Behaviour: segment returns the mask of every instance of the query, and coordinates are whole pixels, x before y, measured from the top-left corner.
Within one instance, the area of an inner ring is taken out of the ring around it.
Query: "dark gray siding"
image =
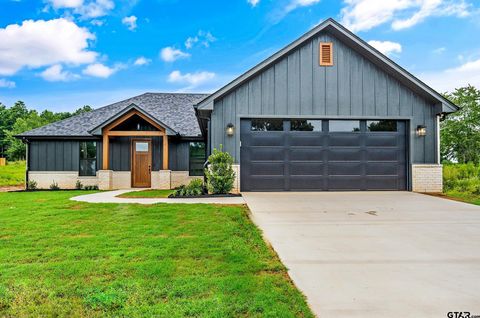
[[[189,142],[169,142],[169,169],[173,171],[189,171]]]
[[[235,157],[237,163],[240,158],[240,135],[238,130],[240,126],[240,118],[260,116],[297,117],[324,117],[399,118],[411,120],[410,128],[412,157],[413,163],[435,163],[436,124],[434,107],[388,74],[328,33],[323,33],[240,86],[215,102],[212,118],[211,136],[212,148],[218,148],[220,144]],[[334,42],[334,67],[320,67],[318,52],[319,42]],[[415,129],[419,124],[427,126],[427,136],[421,138],[415,137]],[[234,137],[225,136],[225,126],[231,122],[238,128]]]
[[[79,171],[79,159],[80,141],[76,140],[32,140],[29,144],[29,167],[30,171]],[[97,171],[102,159],[101,155],[102,143],[97,140]]]

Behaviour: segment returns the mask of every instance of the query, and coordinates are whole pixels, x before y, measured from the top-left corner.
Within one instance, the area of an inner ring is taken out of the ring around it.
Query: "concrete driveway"
[[[320,317],[446,317],[449,311],[469,311],[474,315],[480,315],[480,207],[425,195],[406,192],[377,192],[285,193],[243,193],[244,197],[252,212],[254,221],[262,230],[286,266],[295,284],[303,291],[315,313]]]

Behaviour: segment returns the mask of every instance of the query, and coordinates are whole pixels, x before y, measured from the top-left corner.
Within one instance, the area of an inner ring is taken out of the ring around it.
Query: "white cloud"
[[[5,79],[0,79],[0,88],[15,88],[16,86],[15,82]]]
[[[110,77],[113,74],[125,66],[122,66],[118,65],[112,68],[100,63],[95,63],[87,66],[82,72],[83,74],[88,75],[93,77],[106,78]]]
[[[247,0],[248,3],[253,7],[254,7],[261,1],[259,0]]]
[[[39,74],[45,80],[54,82],[55,81],[68,81],[73,80],[79,78],[79,76],[68,71],[64,71],[62,65],[58,64],[57,64],[48,68]]]
[[[74,13],[81,15],[81,17],[85,19],[96,18],[104,16],[108,14],[110,10],[111,10],[116,6],[112,0],[95,0],[85,4],[74,9]]]
[[[94,19],[95,20],[91,20],[90,23],[95,26],[103,26],[105,22],[104,20]]]
[[[197,35],[192,37],[188,37],[186,41],[185,42],[185,46],[187,49],[191,49],[194,45],[194,44],[199,43],[203,46],[205,47],[209,47],[211,43],[215,42],[217,40],[210,32],[206,32],[201,30],[199,31],[198,31]]]
[[[344,0],[345,6],[341,11],[342,22],[345,26],[353,31],[365,31],[385,23],[391,23],[391,27],[395,30],[405,29],[413,26],[421,22],[431,16],[451,16],[464,17],[469,15],[469,11],[470,5],[463,0],[456,1],[450,0],[388,0],[383,1],[373,0]]]
[[[177,70],[170,73],[168,77],[168,82],[172,83],[185,84],[189,86],[189,89],[196,87],[209,81],[213,79],[217,75],[214,73],[205,71],[192,73],[187,73],[183,74],[178,70]]]
[[[151,63],[151,59],[148,59],[142,56],[142,57],[137,58],[134,63],[134,65],[139,66],[147,65]]]
[[[401,53],[402,51],[402,45],[396,42],[386,41],[379,41],[373,40],[368,42],[368,43],[382,53],[388,56],[393,53]]]
[[[137,17],[132,15],[133,16],[125,17],[122,19],[122,23],[127,26],[129,30],[134,31],[137,27]]]
[[[440,47],[436,49],[435,49],[432,51],[433,53],[438,55],[441,54],[446,51],[446,48],[444,47]]]
[[[286,13],[287,13],[296,9],[299,7],[305,7],[310,6],[316,4],[320,2],[320,0],[292,0],[286,7],[285,9]]]
[[[287,5],[277,7],[277,9],[273,10],[270,15],[269,18],[273,24],[277,24],[278,23],[286,16],[291,12],[301,7],[306,7],[314,5],[320,2],[320,0],[290,0],[285,4]]]
[[[35,21],[31,20],[23,21],[22,25],[14,24],[9,25],[5,28],[0,28],[0,75],[12,75],[24,67],[37,68],[62,63],[78,65],[94,62],[98,54],[96,52],[88,50],[90,40],[94,40],[95,36],[86,29],[78,26],[73,22],[62,18],[47,21],[41,20]]]
[[[51,5],[55,8],[57,9],[60,8],[77,8],[83,5],[83,0],[50,0]]]
[[[174,48],[172,47],[166,47],[161,50],[160,55],[161,59],[166,62],[171,62],[175,61],[179,59],[186,58],[190,57],[190,54]]]
[[[439,91],[451,91],[457,88],[470,84],[477,87],[480,87],[480,58],[463,64],[457,67],[448,69],[441,71],[421,74],[419,77],[422,79],[433,88]]]

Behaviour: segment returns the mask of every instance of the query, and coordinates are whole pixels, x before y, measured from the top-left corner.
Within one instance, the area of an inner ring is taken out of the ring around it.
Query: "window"
[[[397,122],[393,120],[380,120],[376,121],[367,121],[367,130],[373,132],[396,132],[397,130]]]
[[[329,123],[329,131],[332,132],[360,132],[360,122],[357,120],[331,120]]]
[[[325,43],[320,43],[319,53],[320,59],[320,66],[333,66],[333,43],[329,42],[323,42]]]
[[[149,143],[147,142],[135,142],[135,151],[138,152],[148,152],[149,150]]]
[[[205,143],[201,142],[190,142],[189,149],[189,176],[203,176],[204,172],[203,170],[203,166],[206,160],[206,154]]]
[[[96,176],[96,153],[97,149],[95,141],[85,141],[80,143],[80,159],[79,176]]]
[[[251,124],[251,130],[254,131],[283,131],[283,119],[252,119]]]
[[[320,120],[291,120],[291,131],[308,131],[321,132],[322,130],[322,121]]]

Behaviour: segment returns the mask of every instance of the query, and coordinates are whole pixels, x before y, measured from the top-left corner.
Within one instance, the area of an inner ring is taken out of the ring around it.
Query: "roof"
[[[195,137],[201,135],[201,133],[194,109],[193,105],[207,96],[206,94],[168,93],[146,93],[137,96],[75,116],[38,128],[22,133],[17,137],[90,137],[98,133],[94,130],[129,110],[134,107],[156,121],[165,125],[172,134],[177,134],[188,137]]]
[[[440,94],[417,78],[347,29],[333,19],[329,18],[287,46],[215,92],[201,100],[195,107],[199,110],[213,110],[213,105],[215,100],[227,94],[234,89],[258,74],[258,73],[271,66],[294,50],[324,31],[328,31],[360,53],[372,62],[396,78],[402,83],[417,93],[425,97],[434,102],[442,105],[442,112],[447,113],[455,112],[459,109],[457,106]]]

